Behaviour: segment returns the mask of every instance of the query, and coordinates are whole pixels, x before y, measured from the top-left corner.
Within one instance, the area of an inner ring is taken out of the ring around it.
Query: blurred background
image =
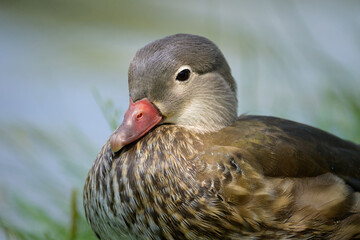
[[[127,70],[129,63],[137,49],[154,40],[176,33],[191,33],[207,37],[217,44],[228,60],[238,85],[239,113],[273,115],[313,125],[360,144],[360,1],[220,1],[212,0],[154,1],[140,0],[126,1],[64,0],[60,1],[38,0],[29,1],[13,0],[0,0],[0,209],[0,239],[95,239],[85,220],[82,205],[82,189],[85,179],[98,151],[120,121],[128,105]]]

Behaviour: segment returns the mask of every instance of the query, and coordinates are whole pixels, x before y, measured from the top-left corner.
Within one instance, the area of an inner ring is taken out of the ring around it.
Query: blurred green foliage
[[[87,223],[85,218],[82,201],[82,189],[88,170],[82,165],[82,161],[76,161],[82,158],[88,161],[95,158],[97,150],[91,145],[84,135],[77,130],[72,128],[65,133],[66,138],[46,132],[40,128],[29,125],[19,126],[14,124],[9,130],[0,129],[0,134],[4,136],[9,136],[5,139],[1,138],[10,148],[14,148],[17,152],[22,154],[29,162],[27,162],[28,171],[35,174],[42,171],[42,160],[46,161],[46,156],[37,155],[40,153],[48,153],[57,159],[56,162],[61,164],[60,169],[63,169],[71,180],[73,187],[70,193],[65,193],[68,198],[64,199],[64,193],[57,186],[56,179],[49,177],[49,173],[45,172],[43,177],[38,175],[36,177],[41,179],[40,191],[44,194],[49,195],[52,202],[59,211],[65,213],[67,221],[62,221],[54,217],[52,213],[48,212],[46,207],[38,203],[32,202],[18,192],[11,189],[7,189],[4,195],[6,199],[5,201],[11,204],[12,213],[21,218],[20,224],[11,221],[6,214],[0,211],[0,230],[2,229],[7,240],[87,240],[97,239]],[[115,129],[119,121],[119,111],[111,99],[103,99],[95,89],[92,93],[111,129]],[[71,143],[67,142],[67,138],[72,139]]]
[[[22,227],[13,224],[5,219],[0,218],[0,226],[3,230],[7,239],[34,240],[58,240],[93,239],[97,239],[90,229],[80,208],[82,208],[82,204],[76,191],[73,191],[72,198],[68,201],[71,206],[71,211],[69,215],[69,224],[65,223],[53,218],[48,212],[40,206],[30,203],[18,196],[13,198],[14,209],[18,210],[18,214],[22,216],[24,221],[27,221],[41,226],[42,231],[26,230]]]
[[[112,130],[116,129],[119,125],[121,117],[121,113],[122,113],[119,108],[115,105],[113,100],[109,99],[105,100],[100,94],[98,90],[94,89],[93,91],[93,95],[102,112],[102,113],[109,125],[111,130]]]
[[[322,99],[326,102],[325,109],[323,110],[323,114],[319,115],[318,119],[316,119],[317,125],[326,130],[342,137],[348,139],[357,143],[360,143],[360,95],[357,89],[346,89],[341,88],[337,89],[327,89],[323,93]],[[329,121],[329,116],[326,114],[333,115],[332,121]],[[338,109],[335,114],[335,109]]]
[[[15,190],[11,187],[4,190],[3,197],[9,208],[4,211],[0,212],[0,228],[7,239],[55,240],[96,239],[86,222],[82,205],[82,186],[88,170],[74,158],[80,159],[79,155],[91,160],[97,152],[79,131],[72,129],[64,135],[71,138],[74,142],[70,143],[61,136],[52,134],[44,131],[34,126],[28,125],[19,126],[14,124],[10,129],[0,131],[0,135],[8,137],[6,139],[1,138],[9,148],[15,149],[17,153],[22,154],[25,160],[24,163],[28,173],[30,173],[29,180],[24,176],[15,176],[24,178],[23,187],[27,188],[26,183],[33,184],[28,188],[34,188],[36,195],[44,201],[48,201],[52,204],[46,204],[43,202],[31,201],[28,196],[22,195],[23,191],[20,187]],[[58,171],[66,171],[67,176],[70,181],[73,188],[72,192],[67,192],[67,190],[59,187],[63,184],[41,165],[47,162],[49,156],[53,156],[56,162],[61,164]],[[54,212],[49,211],[49,208],[54,208],[60,215],[65,217],[54,216]]]

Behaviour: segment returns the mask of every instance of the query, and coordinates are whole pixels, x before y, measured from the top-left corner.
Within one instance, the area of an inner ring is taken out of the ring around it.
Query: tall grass
[[[22,159],[25,169],[24,176],[18,176],[16,172],[8,174],[14,179],[2,184],[2,201],[6,203],[0,214],[0,228],[5,239],[38,240],[55,240],[96,239],[90,229],[85,219],[82,204],[82,186],[88,169],[78,161],[81,155],[88,160],[93,159],[96,152],[86,139],[73,129],[65,134],[66,138],[57,135],[53,136],[46,131],[30,125],[14,125],[9,129],[0,131],[2,136],[7,136],[5,144],[18,154],[18,158]],[[44,166],[47,161],[51,161],[51,157],[58,163],[59,171],[64,171],[68,182],[58,179]],[[72,143],[68,143],[71,138]],[[69,147],[72,144],[76,146]]]
[[[4,188],[4,200],[7,204],[8,211],[0,212],[0,230],[7,240],[17,239],[22,240],[88,240],[97,239],[87,223],[85,218],[82,201],[82,189],[88,171],[90,167],[88,163],[92,163],[96,155],[97,150],[93,147],[88,139],[79,130],[72,128],[65,132],[64,136],[54,135],[45,130],[29,124],[20,126],[15,124],[6,129],[1,129],[0,134],[8,137],[0,139],[6,145],[16,151],[24,162],[28,171],[36,176],[40,181],[39,187],[36,191],[40,198],[48,199],[52,203],[47,205],[37,202],[29,201],[29,197],[22,195],[21,189]],[[115,105],[112,100],[102,98],[97,91],[93,91],[94,97],[111,129],[115,129],[119,121],[120,110]],[[65,172],[66,178],[70,179],[70,188],[62,185],[41,164],[48,160],[49,155],[53,157],[55,162],[60,164],[59,170]],[[31,185],[32,180],[28,181]],[[63,214],[54,214],[56,212]],[[55,211],[48,211],[52,209]]]

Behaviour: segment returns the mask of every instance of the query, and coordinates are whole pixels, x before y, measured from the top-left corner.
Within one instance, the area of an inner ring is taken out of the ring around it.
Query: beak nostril
[[[141,112],[136,115],[136,119],[139,120],[143,118],[143,113]]]

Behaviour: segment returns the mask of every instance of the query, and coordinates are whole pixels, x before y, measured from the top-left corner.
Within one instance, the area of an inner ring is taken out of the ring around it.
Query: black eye
[[[185,81],[189,79],[190,75],[190,73],[191,73],[189,69],[185,69],[181,71],[177,74],[176,80],[183,81]]]

